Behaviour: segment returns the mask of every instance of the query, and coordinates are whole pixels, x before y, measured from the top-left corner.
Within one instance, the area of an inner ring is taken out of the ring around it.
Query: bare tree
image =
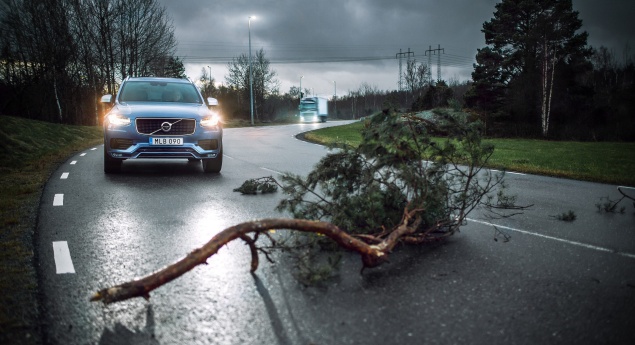
[[[277,73],[270,67],[270,62],[265,56],[264,50],[260,48],[252,58],[251,65],[253,80],[253,89],[255,117],[259,119],[261,115],[266,116],[263,112],[266,97],[271,94],[278,92],[279,82],[276,78]],[[250,87],[249,74],[250,63],[249,58],[246,54],[242,54],[228,63],[228,68],[229,72],[225,79],[228,85],[241,91],[242,99],[246,100],[250,100]]]
[[[172,72],[177,71],[178,60],[173,57],[176,43],[170,18],[157,0],[1,0],[0,34],[0,46],[2,50],[3,81],[10,89],[13,112],[45,120],[71,123],[94,124],[99,112],[96,100],[104,92],[115,93],[117,82],[127,76],[146,75],[164,75],[167,67]]]
[[[204,96],[207,97],[213,97],[217,90],[215,85],[215,80],[208,71],[207,67],[202,67],[201,70],[201,75],[199,79],[201,90]]]
[[[160,6],[156,0],[137,0],[133,1],[119,0],[118,5],[122,7],[119,12],[117,37],[120,50],[119,70],[122,79],[128,76],[148,75],[150,71],[150,63],[155,60],[173,55],[176,43],[171,22],[164,8]]]
[[[407,86],[413,97],[418,97],[422,96],[422,91],[426,84],[427,80],[426,76],[428,71],[428,67],[423,63],[417,63],[416,59],[409,59],[407,63],[406,70],[404,73],[404,78]]]

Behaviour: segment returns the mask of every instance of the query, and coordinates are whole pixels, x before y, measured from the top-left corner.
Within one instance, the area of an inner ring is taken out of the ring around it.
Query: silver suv
[[[140,77],[126,79],[122,84],[111,109],[106,115],[104,121],[104,173],[114,173],[119,172],[123,161],[127,159],[157,158],[164,159],[187,159],[191,161],[201,161],[205,172],[219,173],[222,167],[223,149],[222,139],[223,133],[218,113],[209,108],[218,105],[217,99],[208,97],[206,105],[198,89],[191,81],[185,79]],[[106,95],[101,98],[102,103],[112,103],[113,99],[112,95]]]

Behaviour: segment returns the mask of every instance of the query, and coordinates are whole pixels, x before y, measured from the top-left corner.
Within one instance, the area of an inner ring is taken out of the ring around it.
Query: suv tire
[[[202,159],[202,163],[203,169],[205,173],[218,173],[220,172],[222,167],[223,153],[222,148],[219,154],[216,158],[210,159]]]
[[[121,159],[116,159],[111,157],[107,154],[105,150],[104,151],[104,172],[108,174],[111,173],[116,173],[120,172],[122,161]]]

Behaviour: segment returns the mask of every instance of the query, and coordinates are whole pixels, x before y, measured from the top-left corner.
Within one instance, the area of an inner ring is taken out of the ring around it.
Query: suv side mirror
[[[108,94],[103,96],[102,95],[100,102],[103,103],[111,103],[112,99],[112,95]]]
[[[207,100],[208,106],[216,106],[218,105],[218,101],[217,99],[212,97],[208,97]]]

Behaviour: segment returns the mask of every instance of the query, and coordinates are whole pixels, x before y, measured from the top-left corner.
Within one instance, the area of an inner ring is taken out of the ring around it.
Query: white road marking
[[[81,155],[80,153],[80,157],[82,157],[86,155],[86,153],[82,153]]]
[[[73,161],[69,164],[71,165],[75,165],[77,162],[78,161]]]
[[[262,167],[259,167],[262,169],[267,171],[272,172],[276,174],[283,175],[283,173],[270,169]]]
[[[524,176],[527,174],[522,173],[507,171],[504,172],[507,174],[511,174]],[[490,169],[490,171],[498,172],[502,172],[502,171],[494,169]]]
[[[59,274],[71,273],[75,273],[74,266],[70,255],[70,251],[68,247],[67,241],[58,241],[56,242],[52,242],[53,246],[54,253],[54,257],[56,268],[56,273]]]
[[[551,236],[528,231],[509,227],[478,220],[475,219],[467,218],[468,221],[472,221],[476,223],[492,226],[503,229],[543,238],[557,241],[577,246],[604,252],[613,253],[626,257],[633,259],[635,259],[635,253],[622,252],[608,248],[602,247],[580,242],[568,240]]]
[[[61,179],[67,179],[69,175],[69,174],[68,172],[64,172],[61,176],[60,180]]]
[[[91,148],[90,150],[92,151],[97,149],[96,146],[95,148]]]
[[[53,206],[63,206],[63,204],[64,194],[55,194],[53,204]]]

